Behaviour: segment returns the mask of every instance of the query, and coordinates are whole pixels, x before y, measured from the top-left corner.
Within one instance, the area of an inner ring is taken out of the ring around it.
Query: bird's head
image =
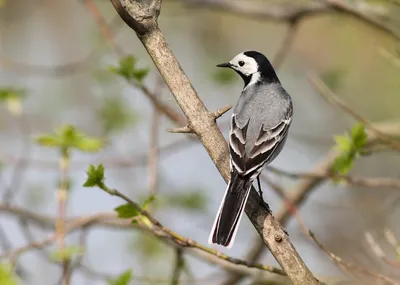
[[[279,80],[271,64],[267,58],[262,54],[256,51],[247,51],[239,54],[234,57],[231,61],[217,65],[217,67],[221,67],[230,68],[234,70],[241,76],[244,81],[245,87],[249,85],[254,84],[259,82],[274,83],[279,83]]]

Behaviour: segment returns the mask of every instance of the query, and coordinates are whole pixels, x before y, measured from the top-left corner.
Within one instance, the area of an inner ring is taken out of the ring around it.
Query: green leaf
[[[61,262],[65,260],[69,260],[76,256],[83,255],[84,253],[84,248],[76,246],[70,246],[58,251],[52,252],[50,257],[52,261],[57,262]]]
[[[354,147],[358,150],[364,147],[367,141],[367,134],[364,125],[360,123],[356,123],[358,124],[354,125],[351,131],[352,140],[354,144]]]
[[[65,125],[57,130],[58,135],[60,139],[64,145],[72,146],[75,142],[78,136],[78,132],[76,128],[74,126],[67,124],[69,125]]]
[[[131,205],[127,203],[119,206],[114,209],[117,213],[119,218],[131,218],[139,215],[141,213]]]
[[[5,102],[7,103],[7,107],[10,113],[15,116],[19,116],[21,114],[22,110],[21,99],[22,99],[27,96],[26,95],[25,91],[22,89],[11,87],[3,87],[5,88],[0,88],[0,102]]]
[[[103,147],[104,145],[104,141],[99,139],[87,137],[80,137],[80,138],[76,140],[74,146],[78,149],[85,152],[96,152],[100,151]]]
[[[146,200],[143,205],[142,208],[146,210],[151,203],[155,200],[155,195],[150,195]]]
[[[110,67],[110,71],[114,72],[122,76],[126,79],[128,80],[135,79],[140,82],[141,82],[148,73],[150,69],[140,69],[136,68],[137,59],[135,57],[131,56],[127,56],[122,58],[119,60],[119,66],[117,67]]]
[[[336,159],[333,165],[332,170],[336,173],[343,175],[347,174],[352,168],[354,163],[354,157],[347,153],[343,153],[343,154],[336,158]]]
[[[137,81],[142,82],[143,80],[148,74],[150,70],[149,68],[145,68],[141,69],[137,69],[133,72],[133,76]]]
[[[134,71],[135,69],[135,65],[137,61],[137,59],[132,56],[127,56],[125,57],[120,59],[119,64],[119,68],[118,73],[123,76],[127,79],[129,80],[129,79],[133,78]]]
[[[40,136],[35,139],[36,143],[37,143],[42,146],[49,147],[60,147],[61,145],[60,141],[59,141],[58,137],[52,134],[48,134],[50,135],[44,135]]]
[[[54,133],[42,135],[36,138],[35,141],[40,145],[47,147],[56,147],[60,148],[63,152],[67,152],[70,148],[74,148],[86,152],[96,152],[100,150],[105,144],[103,140],[96,138],[88,136],[80,131],[75,127],[71,125],[66,125],[57,129]]]
[[[366,144],[367,140],[367,134],[364,125],[357,123],[352,127],[350,135],[346,134],[342,136],[335,136],[336,146],[335,144],[335,149],[340,150],[341,154],[337,157],[333,165],[332,170],[336,173],[343,175],[347,174],[352,168],[356,159],[360,157],[360,155],[364,153],[364,148]]]
[[[0,88],[0,101],[7,101],[11,99],[22,99],[26,97],[26,94],[24,90],[22,89],[10,87],[6,87],[4,88]]]
[[[93,165],[89,165],[87,172],[86,172],[88,177],[87,178],[86,182],[83,185],[83,187],[92,187],[99,186],[101,189],[104,184],[104,166],[101,164],[100,164],[96,167]]]
[[[352,145],[351,141],[347,135],[343,135],[345,136],[335,136],[334,138],[336,142],[336,144],[335,148],[338,150],[344,151],[348,151],[351,149]]]
[[[3,285],[19,285],[20,283],[18,279],[15,274],[11,265],[7,263],[1,263],[0,266],[0,284]]]
[[[131,282],[132,278],[132,272],[131,270],[127,270],[120,275],[117,278],[108,280],[108,285],[127,285]]]

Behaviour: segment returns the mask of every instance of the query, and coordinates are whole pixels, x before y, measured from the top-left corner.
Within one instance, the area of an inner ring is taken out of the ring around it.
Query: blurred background
[[[88,164],[104,164],[107,185],[142,203],[149,195],[156,195],[150,209],[152,214],[171,230],[205,245],[226,185],[201,144],[187,135],[165,132],[178,124],[165,115],[165,108],[182,119],[181,111],[136,35],[120,18],[108,0],[51,1],[47,0],[0,0],[0,206],[1,284],[61,284],[62,267],[58,243],[53,238],[56,220],[60,215],[60,194],[64,199],[66,220],[78,222],[88,217],[98,217],[93,222],[77,228],[66,236],[72,284],[290,284],[272,274],[258,278],[258,270],[241,277],[235,269],[227,269],[200,256],[184,253],[179,281],[173,280],[177,255],[174,249],[147,232],[134,227],[123,226],[109,216],[123,201],[96,188],[84,188]],[[218,70],[215,65],[229,60],[242,51],[257,50],[266,55],[272,62],[284,87],[292,97],[294,104],[294,119],[286,147],[263,176],[264,198],[285,227],[293,244],[314,274],[331,282],[356,278],[376,284],[400,284],[399,236],[400,172],[399,142],[400,132],[400,50],[397,45],[400,37],[400,6],[396,0],[370,1],[208,1],[170,1],[164,0],[159,25],[172,49],[208,109],[212,111],[236,102],[242,89],[242,80],[232,71]],[[391,132],[391,136],[378,145],[372,144],[367,153],[356,149],[361,156],[336,170],[345,175],[342,179],[331,179],[327,172],[333,164],[332,151],[336,144],[335,136],[349,134],[359,120],[355,113]],[[246,216],[242,220],[233,249],[211,247],[231,256],[273,266],[278,266]],[[304,226],[311,230],[325,248],[350,264],[366,269],[369,273],[335,263],[304,231]],[[69,132],[84,138],[82,144],[64,151],[55,141]],[[109,281],[129,269],[133,271],[131,283],[113,283]],[[225,138],[229,130],[230,111],[217,120]],[[323,97],[334,95],[352,111],[348,112]],[[313,11],[292,18],[280,12],[290,13],[304,7]],[[388,283],[375,275],[384,276],[399,283]],[[161,104],[164,110],[155,107],[154,102]]]

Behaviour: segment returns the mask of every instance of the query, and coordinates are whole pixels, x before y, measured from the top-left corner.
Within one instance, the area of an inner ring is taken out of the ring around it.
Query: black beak
[[[227,63],[218,64],[217,67],[230,68],[232,68],[232,63],[231,65],[228,61]]]

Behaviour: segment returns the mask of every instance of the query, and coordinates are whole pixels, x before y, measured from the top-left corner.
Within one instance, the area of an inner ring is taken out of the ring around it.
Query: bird
[[[244,85],[243,89],[231,116],[229,136],[230,178],[211,230],[208,240],[208,244],[217,244],[230,249],[233,245],[248,197],[254,180],[257,179],[260,197],[263,202],[261,186],[259,176],[265,166],[271,163],[281,152],[286,142],[293,115],[293,107],[292,98],[283,87],[272,65],[266,56],[257,51],[245,51],[237,55],[228,62],[216,65],[217,67],[233,69],[243,79]]]

